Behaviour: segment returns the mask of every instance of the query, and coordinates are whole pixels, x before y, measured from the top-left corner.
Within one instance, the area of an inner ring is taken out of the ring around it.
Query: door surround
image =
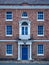
[[[24,45],[30,46],[29,47],[29,51],[30,49],[28,56],[29,54],[29,56],[28,60],[32,60],[32,48],[31,50],[32,42],[31,41],[27,41],[26,44],[23,43],[25,42],[21,41],[18,41],[18,60],[22,60],[22,59],[21,55],[22,57],[21,52],[21,46]]]

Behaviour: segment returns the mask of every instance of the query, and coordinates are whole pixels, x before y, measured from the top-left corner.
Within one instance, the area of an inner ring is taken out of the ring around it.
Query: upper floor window
[[[22,35],[28,35],[28,24],[25,22],[23,22],[22,25]]]
[[[12,26],[8,25],[6,27],[6,36],[12,36]]]
[[[24,39],[30,39],[30,21],[26,20],[23,20],[19,22],[19,38]]]
[[[44,27],[42,26],[38,26],[38,36],[43,36],[44,34]]]
[[[12,45],[7,45],[6,48],[6,55],[12,55]]]
[[[37,21],[44,21],[44,13],[42,12],[38,12],[37,19]]]
[[[27,13],[28,12],[23,12],[22,14],[22,18],[28,18]]]
[[[6,12],[6,21],[12,21],[12,12]]]
[[[37,54],[40,55],[44,55],[44,46],[41,44],[39,44],[37,48]]]

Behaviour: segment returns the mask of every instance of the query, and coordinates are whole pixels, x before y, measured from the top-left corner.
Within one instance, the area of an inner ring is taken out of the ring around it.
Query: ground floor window
[[[12,55],[12,45],[7,45],[6,48],[6,55]]]
[[[39,44],[37,48],[37,54],[39,55],[43,55],[44,53],[44,46],[41,44]]]

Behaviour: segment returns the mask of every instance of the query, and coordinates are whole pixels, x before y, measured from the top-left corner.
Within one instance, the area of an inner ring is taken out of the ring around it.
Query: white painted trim
[[[49,40],[32,40],[32,42],[49,42]]]
[[[0,42],[16,42],[16,40],[0,40]]]
[[[5,35],[8,37],[14,36],[12,35]]]
[[[18,60],[21,60],[20,51],[20,45],[18,41]]]
[[[24,45],[24,42],[22,41],[18,41],[18,51],[19,49],[18,54],[18,60],[22,60],[22,56],[21,52],[22,50],[21,49],[21,45]],[[31,55],[32,57],[31,49],[32,45],[31,47],[32,42],[30,41],[26,41],[26,45],[30,45],[30,46],[29,50],[30,49],[29,53],[28,57],[29,55],[28,60],[32,60],[32,59]]]
[[[43,22],[45,20],[43,19],[37,19],[37,21],[38,21],[41,22],[39,21]]]
[[[32,60],[32,42],[30,45],[30,56],[29,60]]]
[[[22,39],[30,39],[30,21],[28,20],[22,20],[20,21],[19,22],[19,38]],[[28,23],[28,27],[27,25],[28,29],[28,35],[22,35],[22,25],[21,25],[24,21]]]
[[[25,19],[26,18],[27,20],[28,16],[22,16],[20,17]]]
[[[13,19],[7,19],[4,21],[13,21]]]
[[[39,36],[44,36],[44,34],[42,35],[36,35]]]
[[[19,22],[20,25],[25,21],[30,24],[32,22],[28,20],[22,20],[20,21]]]
[[[13,56],[13,54],[6,54],[6,56]]]
[[[44,54],[37,54],[37,56],[44,56]]]
[[[49,42],[49,40],[28,40],[28,42],[30,41],[30,42]],[[19,40],[0,40],[0,42],[19,42]],[[21,42],[23,42],[23,40],[20,40]],[[23,44],[23,43],[22,43]]]
[[[28,6],[22,6],[10,5],[0,5],[0,9],[49,9],[49,5],[36,5],[32,6],[30,5],[31,6],[26,5]]]
[[[30,48],[28,44],[27,48],[28,46],[28,59],[30,59]]]

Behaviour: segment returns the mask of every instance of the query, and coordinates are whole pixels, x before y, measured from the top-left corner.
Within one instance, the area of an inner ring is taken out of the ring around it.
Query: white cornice
[[[22,6],[10,5],[0,5],[0,9],[49,9],[49,5],[38,5],[30,6],[32,5],[28,6]]]
[[[0,40],[0,42],[16,42],[18,40]]]
[[[15,42],[22,41],[24,40],[0,40],[0,42]],[[37,42],[49,42],[49,40],[27,40],[25,41]]]
[[[32,40],[32,42],[49,42],[49,40]]]

